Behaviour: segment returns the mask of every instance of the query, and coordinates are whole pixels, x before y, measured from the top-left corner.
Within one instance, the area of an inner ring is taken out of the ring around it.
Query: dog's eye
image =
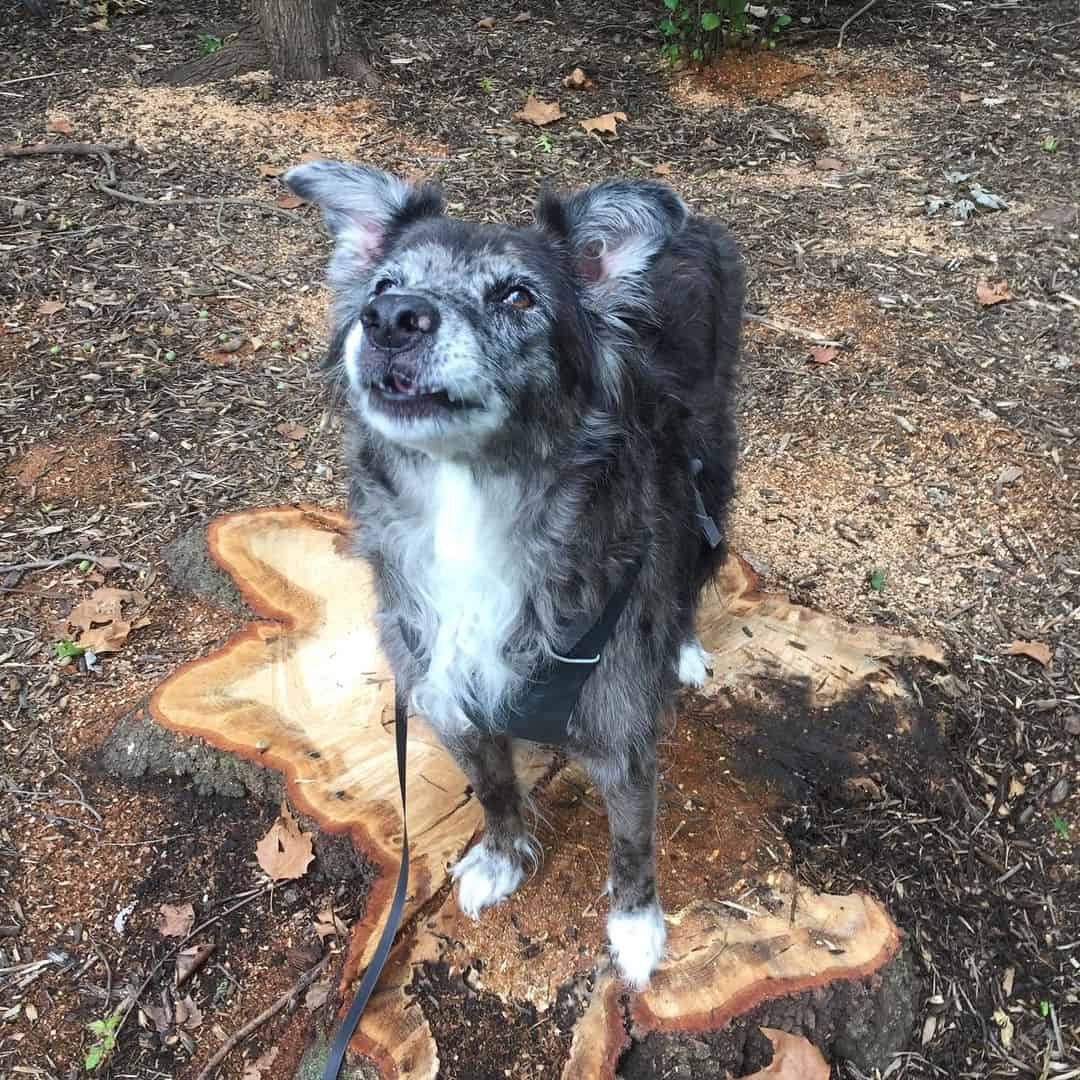
[[[373,289],[373,295],[379,295],[395,285],[394,279],[385,276],[377,281]]]
[[[521,287],[513,287],[504,293],[501,302],[521,311],[527,310],[534,306],[535,300],[529,291]]]

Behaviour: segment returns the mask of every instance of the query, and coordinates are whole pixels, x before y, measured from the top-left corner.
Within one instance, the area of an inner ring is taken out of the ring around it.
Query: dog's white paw
[[[475,919],[484,908],[497,904],[513,893],[524,879],[525,873],[520,858],[489,850],[482,840],[451,868],[451,876],[458,884],[458,906],[463,913]]]
[[[682,646],[679,656],[677,667],[678,678],[683,685],[693,687],[702,687],[706,681],[713,658],[702,646],[696,637]]]
[[[658,904],[654,904],[633,912],[611,911],[607,921],[607,932],[613,959],[620,976],[633,989],[640,990],[646,987],[653,972],[663,957],[666,943],[666,930],[662,912]]]

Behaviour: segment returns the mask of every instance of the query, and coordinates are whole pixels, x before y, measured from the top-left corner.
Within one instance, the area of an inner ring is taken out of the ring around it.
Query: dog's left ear
[[[605,295],[618,296],[623,286],[632,288],[635,279],[645,273],[660,250],[684,225],[689,216],[687,207],[675,192],[664,184],[648,181],[613,180],[600,183],[566,197],[550,192],[543,193],[536,207],[536,219],[539,225],[568,244],[580,276],[587,285],[600,287]]]

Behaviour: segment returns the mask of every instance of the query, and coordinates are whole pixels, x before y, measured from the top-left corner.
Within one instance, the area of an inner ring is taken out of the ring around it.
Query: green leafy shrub
[[[732,48],[775,48],[777,35],[792,22],[791,16],[774,5],[758,5],[746,0],[662,0],[667,13],[658,25],[664,36],[663,55],[673,64],[689,59],[700,63],[710,61],[723,51]]]

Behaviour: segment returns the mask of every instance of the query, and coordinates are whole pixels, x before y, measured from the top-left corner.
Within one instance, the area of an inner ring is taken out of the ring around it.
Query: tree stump
[[[716,670],[701,692],[683,695],[663,742],[657,873],[669,927],[669,955],[645,993],[627,993],[607,965],[603,947],[607,834],[602,807],[583,774],[552,751],[519,746],[519,777],[532,792],[545,859],[539,872],[505,903],[473,922],[457,912],[447,871],[479,833],[483,813],[422,717],[411,720],[407,792],[412,855],[408,903],[397,943],[351,1047],[382,1077],[559,1076],[569,1080],[615,1077],[742,1075],[828,1077],[824,1054],[861,1054],[879,1014],[895,1017],[911,1007],[899,932],[882,906],[867,895],[821,896],[797,883],[777,813],[809,774],[858,798],[874,798],[873,768],[897,748],[933,737],[893,664],[905,660],[943,661],[935,646],[872,627],[857,628],[757,590],[754,571],[733,555],[702,609],[698,630]],[[396,873],[401,837],[394,742],[392,678],[375,642],[373,581],[367,565],[347,554],[347,522],[335,513],[311,507],[281,507],[230,514],[209,526],[209,549],[259,618],[221,649],[180,669],[154,692],[150,710],[156,723],[283,774],[289,800],[327,833],[344,834],[378,869],[364,917],[353,928],[339,988],[346,1002],[378,939]]]

